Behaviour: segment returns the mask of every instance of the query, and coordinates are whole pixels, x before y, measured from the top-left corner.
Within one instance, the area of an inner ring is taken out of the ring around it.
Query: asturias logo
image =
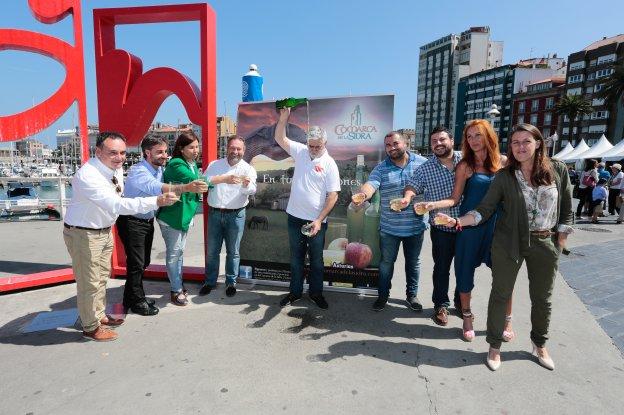
[[[350,117],[350,125],[340,124],[336,126],[334,130],[338,139],[355,140],[372,140],[371,133],[377,133],[377,128],[373,125],[362,125],[362,113],[359,105],[356,105]]]

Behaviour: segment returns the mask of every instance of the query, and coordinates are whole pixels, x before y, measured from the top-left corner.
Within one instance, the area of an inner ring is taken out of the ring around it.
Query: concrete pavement
[[[181,308],[168,304],[168,283],[146,282],[147,294],[157,300],[162,312],[154,318],[131,315],[118,331],[121,339],[110,343],[85,342],[77,330],[68,328],[25,334],[19,332],[39,312],[75,307],[75,284],[0,296],[0,414],[47,414],[222,413],[438,413],[443,414],[620,413],[624,402],[624,364],[621,353],[598,323],[593,308],[584,306],[579,273],[599,281],[606,268],[587,264],[589,259],[605,262],[614,287],[621,287],[617,268],[624,239],[624,227],[605,222],[598,225],[579,223],[578,228],[608,230],[603,232],[579,229],[569,243],[574,253],[560,264],[564,277],[556,281],[549,349],[557,367],[554,372],[546,371],[530,354],[528,284],[523,267],[514,294],[514,325],[518,338],[503,347],[503,366],[497,373],[486,369],[485,318],[491,277],[488,268],[478,268],[473,300],[477,338],[472,344],[461,341],[461,320],[453,315],[447,328],[437,327],[431,320],[431,247],[428,235],[423,249],[420,297],[425,307],[424,313],[415,313],[404,306],[404,276],[400,257],[388,308],[378,314],[370,310],[374,298],[327,292],[330,309],[324,312],[306,300],[283,310],[276,305],[285,290],[241,284],[236,298],[226,298],[222,286],[207,297],[192,297],[190,306]],[[201,227],[192,230],[184,264],[201,265]],[[109,281],[108,303],[121,300],[123,281]],[[606,282],[594,285],[593,297],[618,295]],[[11,244],[3,241],[2,251],[10,258],[19,258]],[[613,252],[613,262],[599,256],[596,252]],[[155,259],[162,261],[162,245],[155,246]],[[199,287],[189,284],[192,294]]]

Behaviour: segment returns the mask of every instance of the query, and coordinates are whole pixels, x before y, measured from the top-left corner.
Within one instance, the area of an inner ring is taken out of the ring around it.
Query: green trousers
[[[548,339],[548,331],[552,309],[551,298],[558,266],[559,250],[555,242],[555,236],[542,239],[531,234],[530,241],[530,246],[521,253],[521,259],[517,262],[512,259],[500,244],[492,244],[492,286],[488,304],[487,335],[486,340],[493,348],[500,349],[505,322],[507,301],[511,298],[518,273],[522,263],[526,261],[529,281],[529,291],[531,302],[531,319],[532,329],[530,335],[532,341],[539,347],[543,347]]]

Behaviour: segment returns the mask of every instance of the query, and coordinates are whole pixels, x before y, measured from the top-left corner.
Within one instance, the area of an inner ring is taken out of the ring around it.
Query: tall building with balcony
[[[515,95],[526,89],[530,85],[565,73],[565,60],[555,56],[522,60],[516,64],[509,64],[481,71],[467,76],[460,79],[457,92],[456,119],[454,131],[456,138],[455,142],[459,145],[465,123],[474,119],[487,119],[491,121],[498,136],[501,149],[506,149],[510,129],[515,123],[512,117],[512,106]],[[490,117],[489,112],[495,103],[500,113],[497,117]]]
[[[593,108],[593,112],[576,121],[575,125],[571,126],[568,117],[564,115],[561,131],[561,144],[565,145],[568,141],[574,144],[583,137],[589,145],[594,144],[604,133],[612,143],[619,142],[624,136],[624,108],[620,102],[615,106],[610,108],[606,106],[603,100],[596,97],[596,93],[601,90],[605,79],[613,72],[615,63],[624,60],[624,34],[611,37],[605,37],[589,45],[582,50],[569,55],[568,60],[567,82],[565,88],[565,95],[580,95],[590,102]]]
[[[456,104],[458,84],[460,79],[470,74],[500,66],[503,59],[503,43],[490,40],[490,27],[472,27],[458,35],[450,34],[420,47],[419,58],[418,89],[417,97],[414,148],[420,149],[426,152],[429,146],[428,137],[431,130],[438,125],[444,125],[453,130],[456,126]]]
[[[513,103],[511,121],[511,126],[521,123],[528,123],[534,125],[541,131],[544,138],[551,136],[557,132],[560,118],[555,111],[555,107],[563,95],[565,90],[565,76],[560,75],[531,83],[528,84],[523,90],[516,94]]]

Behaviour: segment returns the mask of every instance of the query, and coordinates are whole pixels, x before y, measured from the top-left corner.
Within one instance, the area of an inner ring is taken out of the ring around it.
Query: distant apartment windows
[[[593,92],[593,86],[590,86],[585,88],[585,93],[590,94]]]
[[[611,68],[606,68],[608,69],[602,69],[595,72],[595,78],[598,79],[609,75],[613,73],[615,69]]]
[[[525,109],[525,103],[526,102],[522,101],[520,103],[519,101],[518,108],[518,112],[520,113],[524,113]]]
[[[591,118],[592,120],[597,119],[607,119],[609,115],[609,111],[604,110],[602,111],[598,111],[594,112],[591,114]]]
[[[537,111],[539,108],[539,99],[533,99],[531,105],[531,111]]]
[[[578,62],[570,63],[570,71],[581,69],[585,68],[585,61],[580,61]]]
[[[592,67],[596,65],[597,60],[596,59],[592,59],[594,60],[591,60],[589,66]]]
[[[545,138],[550,136],[550,128],[544,128],[542,132],[543,137]]]
[[[612,54],[603,56],[597,58],[597,65],[603,64],[605,63],[614,62],[616,59],[616,54]]]
[[[552,121],[552,113],[549,112],[544,114],[544,119],[543,124],[546,125],[551,125]]]
[[[592,101],[592,106],[597,106],[604,105],[605,99],[598,98],[594,98]]]
[[[601,90],[603,86],[602,84],[597,84],[595,85],[594,86],[594,92],[597,92]]]
[[[588,132],[591,133],[601,133],[606,132],[607,128],[607,125],[602,124],[600,125],[593,125],[589,126]]]
[[[589,74],[587,78],[587,80],[593,80],[595,77],[595,72],[594,74],[593,72]]]
[[[483,106],[483,102],[476,102],[475,105],[475,109],[481,109]]]
[[[519,124],[524,123],[524,117],[523,115],[519,115],[517,118],[517,123]]]
[[[552,109],[554,106],[554,97],[548,97],[546,100],[545,110],[546,109]]]
[[[581,95],[582,93],[582,88],[580,87],[576,88],[569,89],[567,92],[567,95],[573,96],[576,95]]]
[[[568,82],[569,84],[581,82],[583,81],[583,74],[576,74],[578,75],[573,75],[568,78]]]
[[[532,114],[530,117],[530,124],[535,125],[537,124],[537,118],[538,120],[537,114]]]

